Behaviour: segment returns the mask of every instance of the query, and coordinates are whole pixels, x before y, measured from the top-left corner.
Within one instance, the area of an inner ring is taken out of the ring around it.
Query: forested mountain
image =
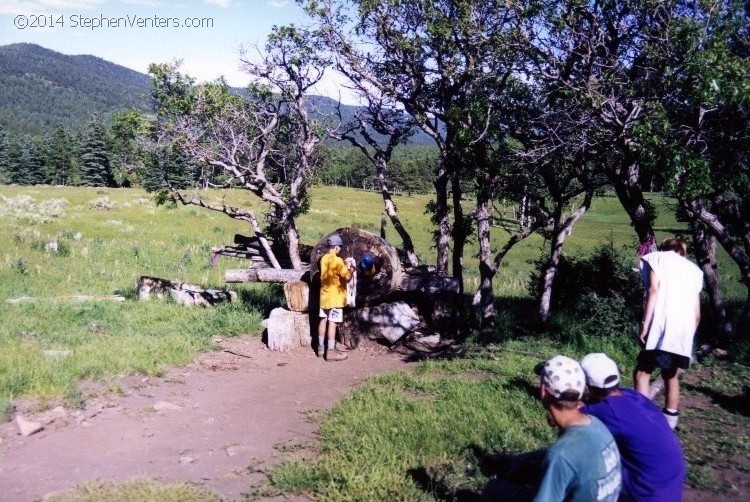
[[[50,133],[61,124],[75,134],[86,128],[94,113],[106,124],[113,113],[130,108],[148,112],[151,107],[149,96],[151,88],[149,76],[91,55],[65,55],[33,44],[22,43],[0,46],[0,124],[7,134],[40,136]],[[318,112],[329,116],[335,111],[335,101],[325,97],[316,97],[315,101]],[[351,120],[356,107],[343,105],[341,110],[344,120]],[[417,134],[411,141],[416,144],[428,144],[432,141],[425,134]]]
[[[90,120],[94,112],[105,120],[114,112],[133,107],[146,111],[149,106],[148,96],[150,85],[148,76],[90,55],[69,56],[32,44],[13,44],[0,47],[0,123],[8,133],[38,135],[52,131],[59,123],[76,132],[82,130]]]

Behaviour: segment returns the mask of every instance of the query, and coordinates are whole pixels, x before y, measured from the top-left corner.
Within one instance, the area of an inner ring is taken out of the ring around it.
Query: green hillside
[[[74,131],[80,131],[88,122],[93,112],[105,119],[114,112],[131,107],[148,110],[149,76],[90,55],[69,56],[32,44],[13,44],[0,47],[0,124],[10,133],[36,135],[51,131],[57,124],[62,124]]]
[[[52,132],[57,125],[62,124],[74,133],[83,130],[89,122],[92,114],[97,113],[105,124],[113,113],[129,108],[136,108],[143,111],[150,111],[150,81],[149,76],[91,55],[68,56],[33,44],[22,43],[0,46],[0,125],[11,135],[20,136],[24,134],[39,136]],[[317,113],[327,120],[333,120],[337,102],[327,97],[313,96],[312,103]],[[431,139],[420,131],[412,138],[411,143],[423,145],[432,143]],[[347,121],[353,118],[356,107],[341,105],[342,120]]]

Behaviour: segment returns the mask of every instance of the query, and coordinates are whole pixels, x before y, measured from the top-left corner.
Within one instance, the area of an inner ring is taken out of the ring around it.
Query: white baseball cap
[[[617,386],[620,381],[620,377],[618,368],[615,362],[603,353],[592,353],[585,356],[580,363],[586,375],[587,384],[591,387],[603,389],[608,389]]]
[[[558,355],[543,363],[537,365],[536,370],[541,377],[542,383],[547,391],[556,398],[559,399],[564,392],[570,390],[575,390],[578,394],[577,399],[582,399],[584,394],[586,382],[583,370],[578,362],[568,357],[562,355]]]

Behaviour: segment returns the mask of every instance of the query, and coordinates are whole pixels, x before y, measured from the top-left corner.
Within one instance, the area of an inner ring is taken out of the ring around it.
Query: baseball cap
[[[542,383],[547,391],[558,400],[564,392],[570,390],[576,391],[578,395],[577,399],[582,399],[584,394],[586,382],[583,370],[578,362],[568,357],[562,355],[558,355],[545,362],[538,364],[535,369],[536,373],[540,375]]]
[[[619,371],[615,362],[603,353],[592,353],[585,356],[580,363],[586,375],[587,384],[591,387],[606,389],[614,387],[618,385],[620,381]]]
[[[327,242],[329,246],[342,246],[343,242],[340,236],[336,234],[333,234],[327,238]]]

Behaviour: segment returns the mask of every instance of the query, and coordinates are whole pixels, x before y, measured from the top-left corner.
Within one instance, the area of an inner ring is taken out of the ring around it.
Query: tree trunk
[[[444,161],[443,159],[434,183],[436,191],[436,196],[434,214],[434,222],[437,226],[436,245],[437,256],[436,261],[436,270],[439,272],[448,273],[448,267],[451,233],[448,211],[448,176]]]
[[[690,226],[693,238],[694,252],[699,265],[704,274],[704,282],[708,295],[708,313],[705,317],[711,327],[711,331],[718,334],[722,338],[726,339],[731,334],[728,329],[725,306],[721,292],[720,279],[716,258],[716,239],[708,231],[705,225],[699,220],[691,219]]]
[[[419,260],[415,252],[412,240],[408,232],[403,226],[398,215],[387,185],[385,177],[385,166],[378,165],[378,180],[382,197],[384,202],[385,212],[389,218],[393,226],[401,238],[404,251],[411,266],[415,267],[419,266]]]
[[[538,315],[541,322],[546,323],[550,315],[554,280],[558,271],[559,263],[565,239],[569,236],[575,223],[586,213],[590,206],[593,195],[593,191],[588,191],[585,196],[582,205],[563,222],[562,219],[563,201],[556,201],[555,214],[556,221],[551,242],[551,250],[550,257],[543,271],[543,288],[539,306]]]
[[[475,212],[479,250],[479,262],[480,282],[477,289],[478,297],[478,302],[473,303],[479,317],[479,323],[481,327],[488,327],[493,325],[497,314],[495,307],[493,289],[493,278],[496,270],[493,265],[490,237],[490,229],[489,190],[480,187],[477,191],[477,204]]]
[[[286,234],[290,260],[293,268],[300,271],[303,267],[299,252],[299,237],[295,222],[295,218],[293,214],[292,209],[287,206],[282,209],[283,213],[283,227]]]
[[[747,289],[745,306],[741,317],[747,317],[750,313],[750,254],[737,243],[727,228],[720,220],[717,216],[705,208],[698,199],[687,201],[680,201],[682,206],[686,209],[690,218],[699,220],[704,224],[725,250],[740,269],[741,279]]]
[[[638,237],[639,243],[653,243],[652,247],[647,252],[655,251],[655,236],[652,224],[649,218],[642,189],[640,185],[639,170],[637,163],[631,162],[629,166],[625,169],[626,173],[610,173],[610,179],[613,184],[618,199],[631,220],[631,223]]]

